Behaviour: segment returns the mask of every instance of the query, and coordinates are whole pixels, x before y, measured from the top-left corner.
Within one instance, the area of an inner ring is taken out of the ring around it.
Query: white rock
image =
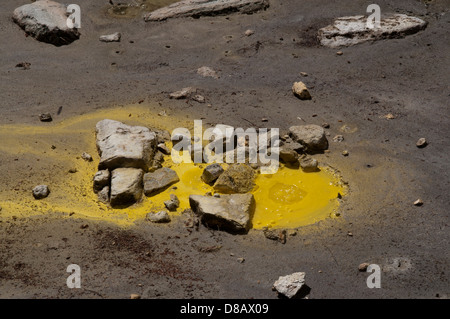
[[[166,223],[171,221],[171,219],[169,215],[166,211],[160,211],[156,213],[148,213],[146,216],[147,219],[152,222],[157,223]]]
[[[76,28],[69,28],[67,24],[67,6],[53,1],[45,0],[41,0],[33,3],[24,5],[15,9],[12,18],[25,32],[40,41],[53,44],[57,46],[66,45],[80,38],[80,34]]]
[[[273,285],[274,289],[280,294],[288,298],[292,298],[297,295],[299,291],[305,283],[305,272],[297,272],[290,275],[284,276],[280,276],[278,280]]]
[[[143,178],[143,172],[141,169],[131,168],[117,168],[111,172],[111,189],[110,200],[111,206],[116,207],[125,206],[133,204],[141,199],[143,190],[142,180]]]
[[[251,226],[251,217],[254,211],[255,203],[253,195],[248,193],[249,194],[240,194],[222,195],[219,197],[210,196],[192,195],[189,198],[190,205],[195,214],[199,216],[203,224],[209,227],[227,231],[233,233],[243,233],[248,231]]]
[[[219,77],[216,71],[210,67],[204,66],[197,69],[197,74],[198,74],[204,77],[211,77],[216,79],[220,78]]]
[[[367,27],[367,17],[362,15],[358,16],[350,16],[337,18],[332,25],[320,29],[318,33],[319,39],[322,45],[333,48],[345,46],[349,46],[368,41],[372,41],[389,38],[397,38],[412,34],[424,29],[427,24],[424,20],[402,14],[394,14],[381,19],[379,28],[376,27],[371,29]]]
[[[35,199],[41,199],[45,198],[49,195],[50,191],[47,185],[39,185],[35,187],[32,192]]]
[[[121,33],[117,32],[115,32],[115,33],[107,35],[103,35],[99,37],[99,40],[102,42],[120,42],[121,37]]]
[[[192,0],[183,0],[149,13],[144,16],[144,21],[159,21],[172,18],[192,16],[196,17],[204,15],[210,16],[212,15],[230,12],[251,13],[267,8],[269,5],[269,0]]]
[[[156,146],[156,134],[145,127],[139,126],[129,126],[117,121],[106,119],[97,123],[96,128],[96,133],[97,147],[100,157],[99,170],[108,169],[112,170],[119,167],[127,167],[140,168],[146,171],[151,165]]]

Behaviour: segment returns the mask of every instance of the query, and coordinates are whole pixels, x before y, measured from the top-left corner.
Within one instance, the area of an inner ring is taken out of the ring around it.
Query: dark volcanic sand
[[[81,38],[68,46],[58,47],[33,40],[11,21],[12,10],[28,1],[8,0],[2,2],[0,14],[0,124],[40,124],[37,115],[51,111],[55,122],[92,111],[109,107],[143,102],[157,109],[158,101],[170,113],[244,128],[252,125],[285,129],[292,125],[330,123],[330,153],[316,156],[319,160],[338,168],[351,189],[340,210],[341,217],[298,229],[297,236],[289,236],[285,245],[266,239],[259,230],[240,237],[202,227],[191,233],[184,227],[183,217],[168,225],[139,224],[128,229],[79,217],[63,218],[56,214],[27,218],[2,217],[0,225],[0,298],[128,298],[134,292],[145,298],[277,298],[271,286],[279,276],[304,270],[311,298],[426,298],[447,297],[449,292],[449,241],[448,230],[449,148],[449,1],[408,1],[378,1],[383,13],[404,13],[422,18],[429,22],[426,30],[405,38],[368,43],[342,49],[343,55],[336,55],[337,50],[318,46],[314,37],[318,29],[340,16],[365,14],[367,1],[317,1],[271,0],[267,11],[249,15],[233,14],[228,16],[176,19],[158,23],[146,23],[141,19],[113,19],[105,14],[109,1],[77,0],[82,10]],[[196,87],[208,99],[206,104],[169,100],[168,93],[188,86]],[[362,261],[382,265],[381,289],[370,289],[365,285],[368,274],[357,271]],[[66,267],[74,262],[82,268],[82,289],[68,289]],[[314,98],[310,101],[301,101],[292,95],[291,86],[298,79],[305,82]],[[0,153],[1,179],[21,173],[8,171],[13,165],[9,156]],[[219,72],[220,79],[204,78],[195,73],[200,66],[210,66]],[[98,36],[118,31],[122,33],[121,43],[101,43]],[[414,144],[422,136],[430,142],[421,150]],[[21,62],[31,62],[29,71],[14,67]],[[345,135],[342,143],[331,142],[336,134]],[[215,252],[204,252],[205,248],[217,245],[223,247]],[[425,202],[421,208],[412,204],[419,197]],[[250,38],[243,35],[248,28],[256,31]],[[392,121],[383,118],[388,112],[396,116]],[[339,131],[346,124],[352,132]],[[343,150],[349,150],[348,158],[341,155]],[[299,72],[308,72],[308,77],[301,77]],[[237,261],[238,257],[245,257],[244,264]],[[62,105],[61,115],[55,115]]]

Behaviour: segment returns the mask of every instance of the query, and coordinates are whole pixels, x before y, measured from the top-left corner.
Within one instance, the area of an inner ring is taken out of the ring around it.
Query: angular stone
[[[167,223],[171,221],[171,219],[169,215],[166,211],[160,211],[156,213],[148,213],[146,216],[147,220],[148,220],[155,223]]]
[[[319,170],[318,167],[318,162],[316,159],[309,157],[305,158],[300,160],[300,166],[304,172],[314,172]]]
[[[110,183],[110,174],[109,170],[100,170],[102,171],[98,171],[94,176],[93,181],[93,186],[94,192],[98,192],[104,188],[104,187],[109,185]]]
[[[290,299],[291,298],[295,297],[300,290],[305,284],[305,272],[297,272],[290,275],[284,276],[280,276],[278,280],[273,285],[274,289],[280,294]]]
[[[208,165],[204,170],[201,176],[201,179],[207,184],[213,184],[224,171],[224,170],[219,164],[215,163],[215,164]]]
[[[107,168],[111,170],[120,167],[126,167],[139,168],[147,171],[151,164],[156,144],[156,134],[145,127],[139,126],[130,126],[114,120],[105,119],[97,123],[96,128],[97,149],[101,157],[99,165],[100,170]]]
[[[197,74],[198,74],[204,77],[211,77],[216,79],[220,78],[219,77],[216,71],[213,69],[209,67],[205,66],[202,67],[201,67],[197,70]]]
[[[222,195],[219,197],[210,196],[192,195],[189,198],[190,205],[195,214],[199,216],[202,223],[209,227],[227,231],[233,233],[245,233],[251,228],[251,219],[254,211],[255,203],[254,198],[252,194],[232,194],[230,195]]]
[[[92,156],[89,154],[85,152],[83,152],[81,156],[82,159],[88,162],[92,162],[93,160]]]
[[[220,0],[183,0],[149,13],[144,16],[144,21],[161,21],[170,18],[174,18],[191,16],[195,17],[204,16],[209,16],[231,12],[250,13],[265,9],[269,6],[269,0],[226,0],[228,1]]]
[[[179,182],[179,178],[176,172],[169,168],[165,167],[158,169],[153,172],[146,173],[143,178],[144,182],[144,192],[146,196],[151,196],[156,194],[164,190],[173,184]]]
[[[254,185],[255,172],[252,168],[245,164],[234,164],[229,167],[226,171],[221,174],[217,180],[214,185],[214,190],[215,190],[221,193],[244,193],[249,192],[253,189]]]
[[[41,199],[45,198],[49,195],[50,191],[47,185],[39,185],[35,187],[32,192],[35,199]]]
[[[358,16],[350,16],[337,18],[332,25],[319,29],[318,36],[321,44],[328,47],[337,48],[335,47],[349,46],[368,41],[374,41],[382,39],[395,38],[401,38],[418,32],[427,26],[427,22],[416,17],[409,16],[402,14],[394,14],[381,19],[379,28],[375,27],[371,29],[367,27],[367,17],[362,15]]]
[[[287,163],[292,163],[298,161],[298,153],[294,150],[284,146],[281,146],[279,150],[279,157],[282,162]]]
[[[180,204],[180,202],[178,198],[175,194],[170,194],[170,200],[164,202],[165,207],[170,211],[176,211]]]
[[[109,186],[105,186],[105,187],[97,193],[99,201],[106,204],[109,203],[109,198],[110,188]]]
[[[311,153],[318,152],[328,149],[328,141],[326,137],[324,129],[320,126],[312,124],[309,125],[293,126],[289,128],[290,134],[294,141],[300,143],[305,146],[307,152]]]
[[[133,204],[141,199],[143,187],[142,186],[143,171],[141,169],[131,168],[117,168],[111,172],[111,189],[110,200],[111,206],[116,207],[125,206]]]
[[[303,82],[295,82],[293,85],[292,90],[295,95],[300,99],[303,100],[307,100],[311,99],[311,96],[306,86]]]
[[[61,4],[53,1],[45,0],[41,0],[33,3],[24,5],[15,9],[13,13],[12,20],[16,23],[28,34],[40,41],[53,44],[59,46],[69,44],[78,39],[81,36],[76,28],[68,28],[67,21],[68,18],[66,5]]]

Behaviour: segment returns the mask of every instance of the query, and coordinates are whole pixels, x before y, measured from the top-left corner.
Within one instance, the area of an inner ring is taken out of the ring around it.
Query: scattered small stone
[[[71,168],[71,170],[70,168],[68,172],[72,174],[77,172],[79,171],[75,168]]]
[[[165,207],[170,211],[176,211],[180,204],[178,197],[174,194],[170,194],[170,200],[164,202]]]
[[[422,206],[423,205],[423,201],[421,199],[417,199],[414,203],[415,206]]]
[[[141,296],[138,294],[131,294],[130,297],[130,299],[141,299]]]
[[[160,112],[159,111],[158,116],[167,116],[167,114],[165,110],[164,110]]]
[[[169,215],[166,211],[160,211],[156,213],[148,213],[146,216],[146,218],[150,221],[154,223],[167,223],[171,221],[171,219]]]
[[[41,199],[45,198],[49,195],[50,191],[47,185],[39,185],[35,187],[32,192],[35,199]]]
[[[268,122],[268,119],[266,118],[262,118],[261,121],[264,122]]]
[[[250,36],[254,34],[256,32],[253,30],[249,29],[245,31],[244,35],[246,36]]]
[[[121,37],[121,33],[117,32],[115,32],[115,33],[107,35],[104,35],[100,36],[99,40],[102,42],[120,42]]]
[[[201,176],[202,181],[206,183],[207,184],[212,185],[219,177],[224,171],[224,169],[217,163],[213,163],[215,164],[208,165],[204,170]]]
[[[367,263],[361,263],[358,268],[359,271],[362,272],[366,272],[368,267],[371,264]]]
[[[199,103],[205,103],[205,101],[206,101],[204,96],[200,95],[194,95],[192,99],[193,100]]]
[[[328,129],[330,128],[330,124],[328,123],[323,123],[322,126],[323,128]]]
[[[281,295],[290,299],[296,296],[300,290],[305,284],[305,272],[298,272],[290,275],[284,276],[280,276],[278,280],[273,284],[273,290],[277,291],[279,295]]]
[[[27,62],[21,62],[15,65],[17,66],[14,67],[21,68],[24,70],[26,70],[30,69],[31,63]]]
[[[238,260],[237,261],[240,263],[244,263],[245,259],[246,258],[241,257],[236,259]]]
[[[220,194],[216,193],[213,195],[213,197],[220,198]]]
[[[337,136],[333,137],[333,141],[336,142],[342,142],[344,140],[344,136],[342,135],[335,135]]]
[[[351,237],[353,236],[352,232],[348,231],[347,234],[350,238]]]
[[[80,229],[86,229],[90,226],[87,224],[82,224],[80,227]]]
[[[52,150],[56,149],[56,147],[57,146],[53,145],[51,147]]]
[[[419,148],[422,148],[426,146],[427,146],[428,143],[426,139],[425,138],[421,138],[416,142],[416,146]]]
[[[295,95],[302,100],[310,100],[311,98],[311,96],[306,86],[303,82],[295,82],[293,85],[292,90]]]
[[[389,119],[395,119],[396,117],[391,113],[390,113],[386,115],[385,114],[384,118]]]
[[[211,77],[216,79],[220,78],[219,77],[216,71],[213,69],[209,67],[205,66],[202,67],[201,67],[197,70],[197,74],[198,74],[204,77]]]
[[[348,156],[349,154],[350,153],[346,150],[345,149],[342,153],[343,156]]]
[[[82,159],[86,161],[91,162],[93,161],[93,159],[91,155],[85,152],[83,152],[81,156]]]
[[[339,56],[343,55],[343,52],[342,51],[338,51],[335,53]]]
[[[309,75],[305,72],[300,72],[300,75],[306,77]]]
[[[300,160],[300,166],[304,172],[313,172],[318,171],[318,162],[316,159],[309,157],[307,157]]]
[[[52,117],[50,113],[43,113],[39,115],[39,118],[41,122],[50,122],[52,121]]]

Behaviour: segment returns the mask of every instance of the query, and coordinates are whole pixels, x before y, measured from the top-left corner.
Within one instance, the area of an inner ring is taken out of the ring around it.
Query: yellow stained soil
[[[35,125],[0,125],[0,157],[2,165],[1,175],[0,198],[1,216],[28,216],[38,214],[64,213],[68,216],[84,217],[113,222],[120,225],[129,225],[145,217],[147,213],[164,209],[164,201],[169,199],[171,193],[176,194],[180,201],[180,207],[174,215],[190,207],[188,197],[192,194],[203,195],[208,192],[214,193],[212,187],[202,182],[200,178],[204,164],[174,164],[167,155],[164,165],[175,170],[180,178],[180,182],[155,196],[144,199],[139,203],[124,209],[113,209],[99,202],[96,195],[92,190],[92,179],[96,171],[99,159],[95,145],[95,123],[106,118],[118,120],[130,125],[139,125],[171,131],[177,127],[193,128],[193,122],[171,116],[158,116],[141,106],[126,106],[128,107],[98,111],[58,122],[42,123]],[[254,192],[256,208],[253,220],[254,228],[270,227],[277,228],[293,228],[314,223],[331,216],[338,207],[337,193],[344,194],[345,190],[333,171],[325,168],[316,173],[305,173],[298,169],[281,168],[274,175],[258,175]],[[51,192],[48,198],[40,200],[34,200],[31,189],[38,184],[48,184]],[[83,151],[91,154],[94,160],[88,163],[81,158]],[[76,169],[76,173],[70,173],[69,169]]]

